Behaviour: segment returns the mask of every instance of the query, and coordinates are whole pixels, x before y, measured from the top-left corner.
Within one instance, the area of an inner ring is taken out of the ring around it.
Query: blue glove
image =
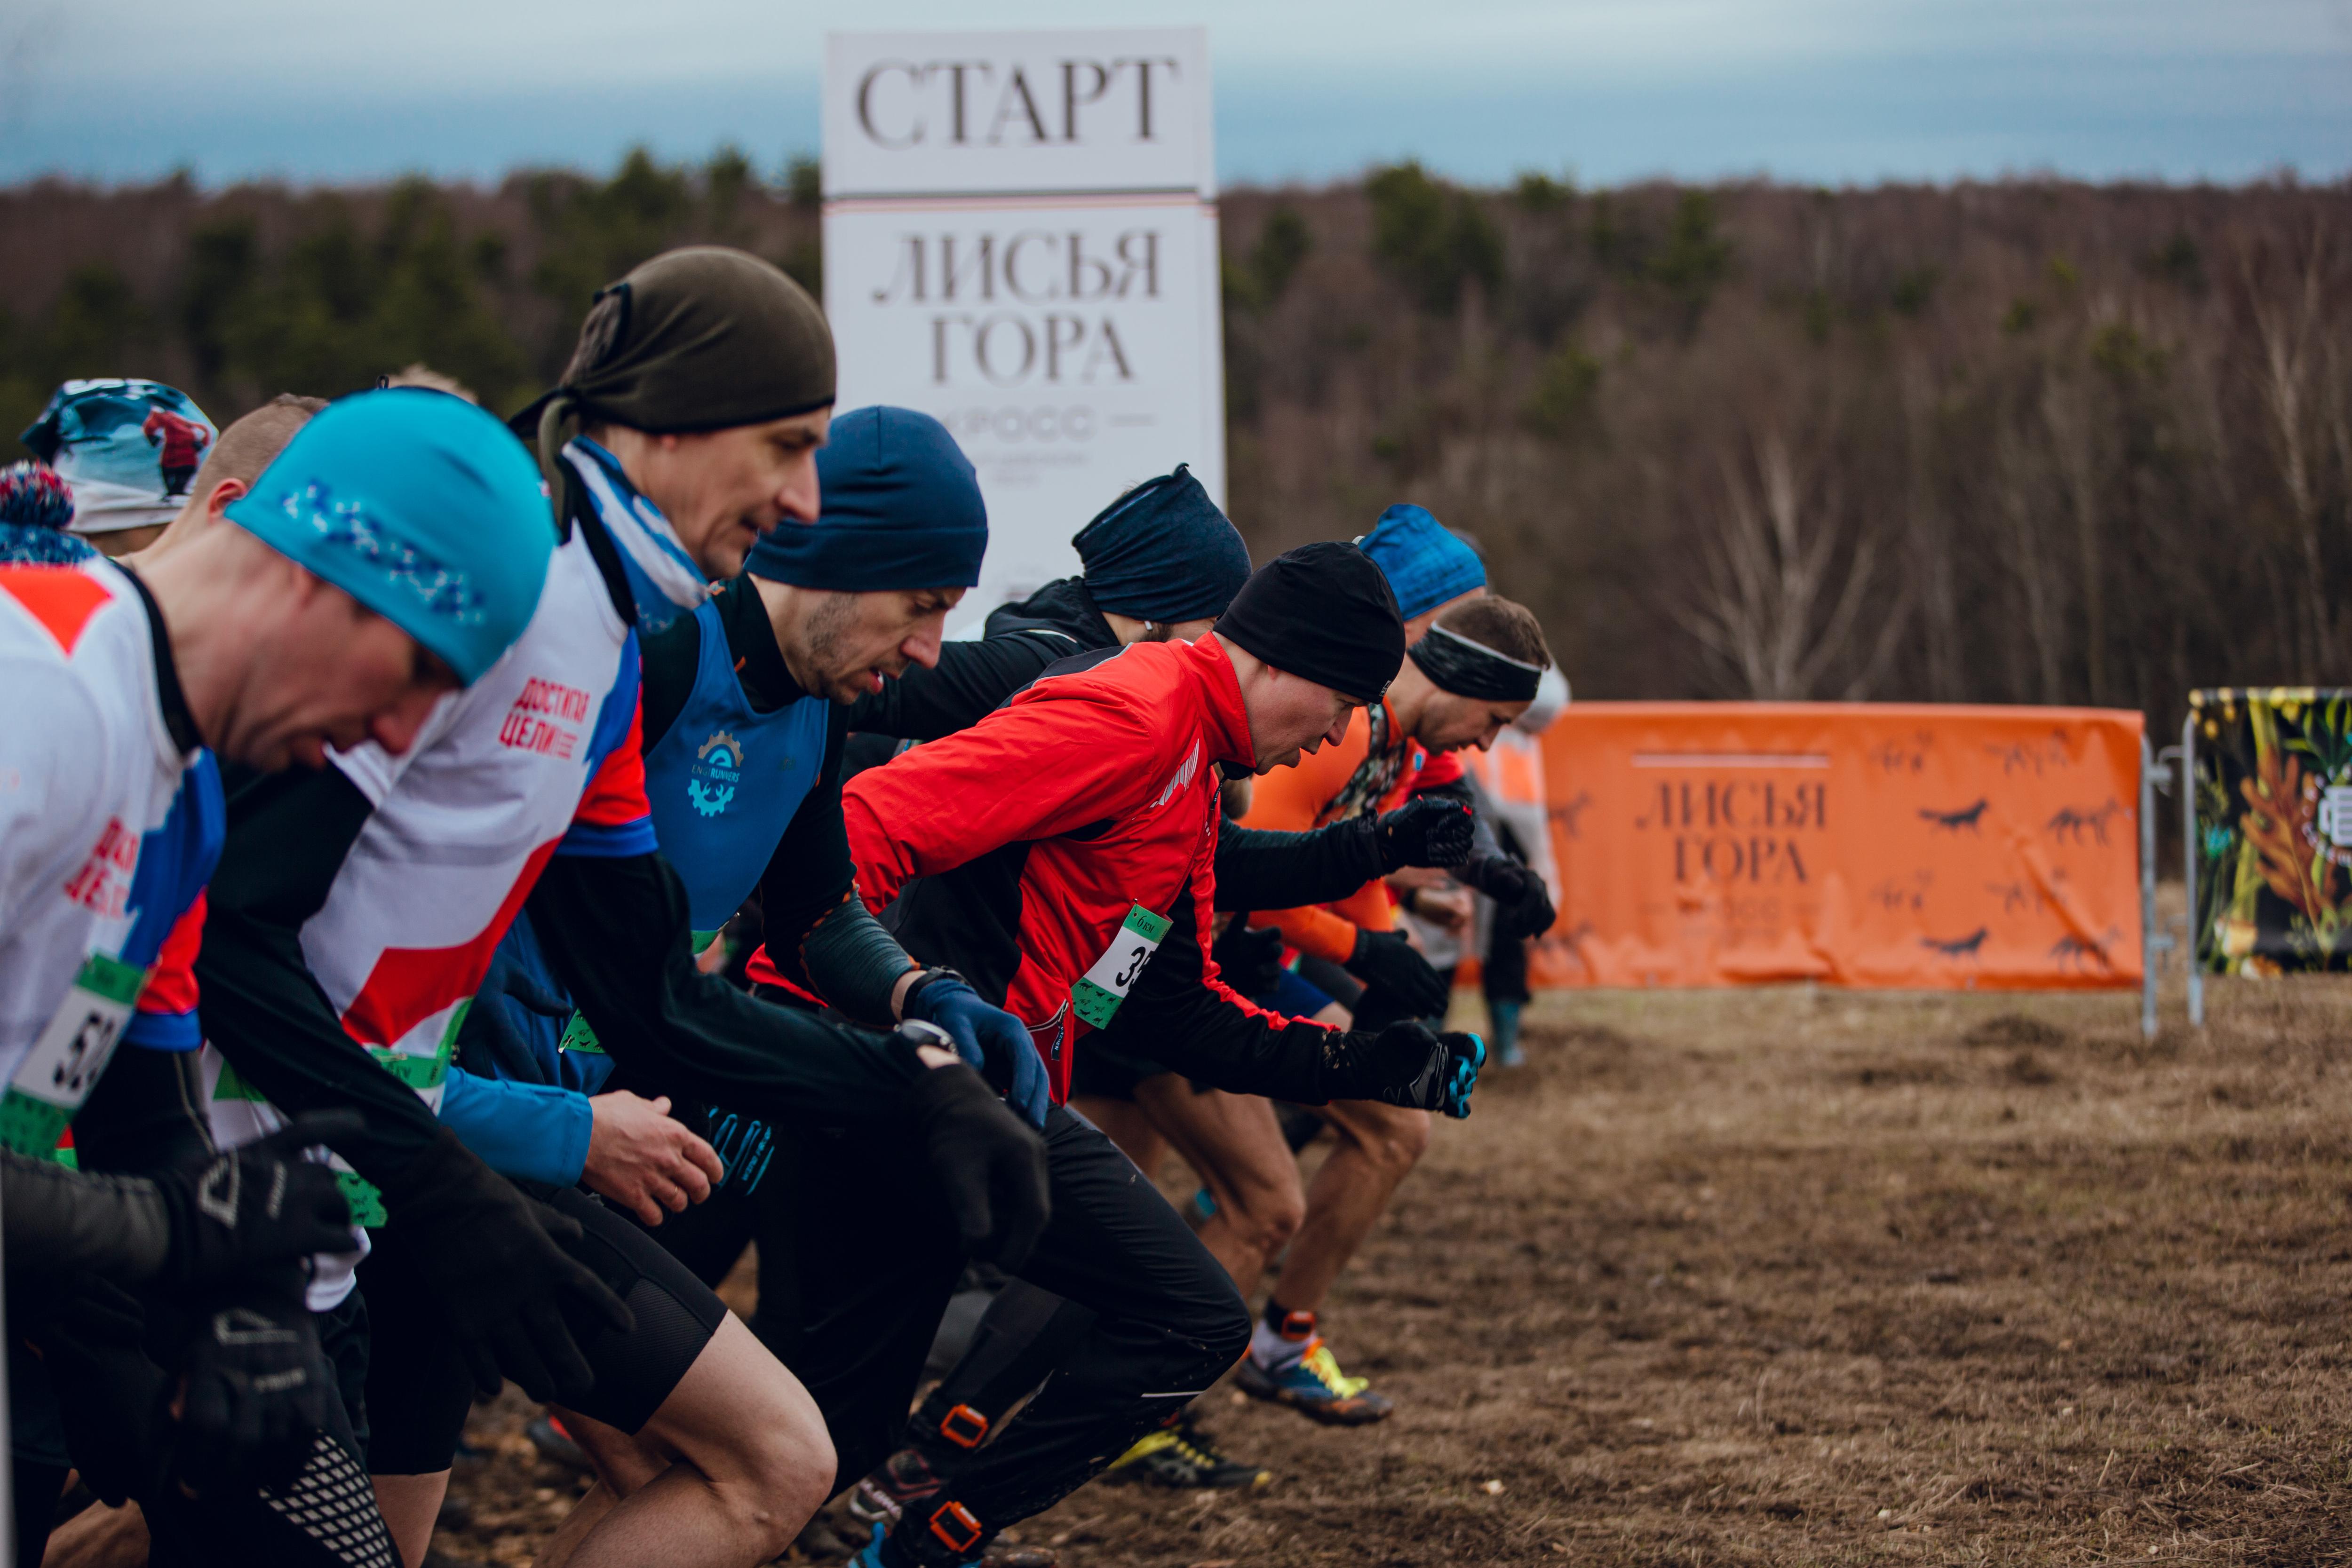
[[[1042,1130],[1051,1101],[1045,1067],[1025,1026],[1015,1016],[984,1002],[961,976],[940,971],[912,988],[904,1001],[903,1017],[934,1023],[950,1036],[960,1057],[974,1069],[1033,1126]]]

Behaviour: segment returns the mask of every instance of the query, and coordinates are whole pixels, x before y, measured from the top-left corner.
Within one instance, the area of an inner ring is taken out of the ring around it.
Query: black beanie
[[[1380,568],[1354,544],[1320,541],[1287,552],[1251,575],[1219,621],[1215,631],[1269,665],[1360,700],[1378,701],[1398,673],[1405,655],[1405,635],[1395,596]]]
[[[611,423],[654,434],[686,434],[762,423],[828,406],[835,401],[835,359],[830,329],[817,302],[775,266],[746,252],[723,246],[696,246],[657,255],[599,293],[587,314],[563,384],[517,416],[514,424],[535,439],[546,472],[555,473],[554,457],[577,425]]]

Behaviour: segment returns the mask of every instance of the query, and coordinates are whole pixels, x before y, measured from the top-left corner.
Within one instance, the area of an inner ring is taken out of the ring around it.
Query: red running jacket
[[[1067,1099],[1073,1048],[1094,1029],[1109,1029],[1121,1045],[1217,1087],[1310,1103],[1376,1093],[1352,1037],[1260,1009],[1223,985],[1210,956],[1214,860],[1220,820],[1218,763],[1250,767],[1254,757],[1238,683],[1225,651],[1212,634],[1194,643],[1137,643],[1072,673],[1049,673],[971,727],[916,747],[848,783],[843,802],[860,893],[916,958],[961,969],[982,995],[1023,1019],[1047,1065],[1055,1103]]]

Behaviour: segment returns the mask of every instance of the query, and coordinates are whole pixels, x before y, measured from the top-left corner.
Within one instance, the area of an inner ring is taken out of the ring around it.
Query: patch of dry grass
[[[1472,1121],[1447,1128],[1339,1289],[1325,1323],[1349,1370],[1371,1375],[1400,1412],[1373,1430],[1329,1431],[1218,1391],[1206,1412],[1224,1446],[1276,1467],[1280,1479],[1255,1497],[1086,1490],[1020,1533],[1058,1542],[1073,1568],[1202,1564],[2325,1563],[2339,1560],[2352,1487],[2352,1426],[2342,1303],[2352,1271],[2344,1220],[2352,1178],[2352,982],[2218,988],[2211,1030],[2139,1040],[2135,998],[1858,995],[1818,990],[1549,997],[1531,1016],[1528,1066],[1483,1082]]]

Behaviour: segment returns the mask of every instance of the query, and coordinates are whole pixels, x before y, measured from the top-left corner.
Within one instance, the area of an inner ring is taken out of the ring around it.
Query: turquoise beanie
[[[460,398],[426,389],[404,388],[371,392],[335,402],[306,423],[226,516],[270,546],[403,629],[470,684],[483,674],[524,631],[535,610],[555,543],[549,506],[530,455],[495,417]]]

